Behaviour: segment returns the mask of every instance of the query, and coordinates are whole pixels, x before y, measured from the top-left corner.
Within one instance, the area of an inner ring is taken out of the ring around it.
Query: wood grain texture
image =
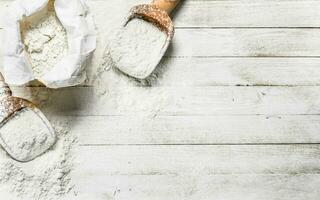
[[[173,41],[166,54],[167,57],[316,57],[320,56],[320,39],[320,29],[207,29],[203,30],[199,29],[177,29]],[[191,40],[196,42],[185,42]]]
[[[66,118],[72,128],[71,132],[78,136],[80,145],[118,145],[116,144],[127,145],[144,144],[148,145],[159,144],[163,145],[168,144],[197,144],[267,144],[310,143],[320,143],[320,118],[318,115],[307,116],[303,115],[285,116],[281,115],[245,116],[175,116],[139,117],[135,115],[127,115],[123,116],[107,116],[69,117]]]
[[[172,200],[190,199],[195,200],[199,199],[206,200],[210,200],[213,198],[217,200],[274,200],[318,200],[320,193],[318,186],[320,182],[320,175],[227,175],[214,175],[196,176],[198,175],[182,176],[167,175],[159,176],[154,175],[152,176],[130,176],[122,175],[111,176],[100,174],[94,174],[82,174],[78,176],[80,184],[76,187],[81,191],[75,199],[93,199],[98,200],[113,199],[128,200],[126,199],[137,200],[145,199],[152,200],[161,200],[165,199]]]
[[[314,57],[320,55],[320,40],[318,39],[320,36],[320,29],[205,29],[207,30],[194,29],[188,30],[180,29],[176,31],[171,47],[167,53],[167,56],[178,57],[249,57]],[[185,42],[187,41],[195,41],[193,42]]]
[[[197,175],[231,174],[320,174],[320,146],[318,145],[150,145],[152,146],[140,145],[127,146],[119,145],[106,146],[87,146],[78,148],[79,155],[76,162],[81,163],[78,167],[79,171],[88,172],[94,169],[96,174],[115,175],[190,175],[192,174]],[[98,162],[85,162],[89,158]]]
[[[269,199],[285,198],[302,199],[300,198],[315,199],[319,196],[319,191],[315,184],[319,181],[319,145],[300,145],[242,146],[219,145],[215,146],[175,146],[121,146],[87,147],[78,149],[81,153],[77,160],[79,164],[78,170],[74,172],[79,183],[80,196],[93,196],[97,199],[117,194],[119,198],[127,199],[129,195],[133,198],[150,198],[161,199],[168,194],[171,199],[185,198],[190,199],[196,198],[206,199],[214,197],[224,199],[242,199],[250,193],[253,198],[266,198],[266,191]],[[87,162],[88,156],[92,160],[100,160],[94,163]],[[96,185],[96,187],[86,187],[89,185]],[[291,196],[290,189],[295,195]],[[91,173],[93,167],[95,173]]]
[[[165,58],[159,65],[153,74],[147,80],[148,83],[154,86],[169,86],[173,87],[178,86],[237,86],[235,85],[247,86],[320,86],[320,59],[316,58]]]
[[[320,16],[318,12],[320,8],[320,4],[318,1],[310,0],[304,1],[278,0],[266,1],[268,0],[256,1],[219,1],[207,0],[203,1],[195,0],[189,0],[183,2],[173,17],[174,23],[177,28],[194,27],[216,28],[227,27],[319,27],[320,23],[319,22]],[[128,10],[134,5],[149,2],[147,1],[137,0],[123,1],[113,1],[109,4],[105,4],[104,1],[90,1],[89,4],[95,14],[96,21],[105,23],[106,17],[113,20],[110,24],[116,21],[121,22],[126,15]],[[110,12],[105,13],[106,9]]]
[[[319,1],[311,0],[268,0],[250,1],[242,0],[238,1],[230,0],[225,1],[205,0],[186,0],[181,6],[174,16],[174,22],[177,27],[263,27],[320,27],[320,15],[318,11],[320,9],[320,5]],[[87,2],[95,15],[97,23],[107,23],[106,26],[116,21],[121,22],[126,15],[129,9],[136,4],[146,3],[149,1],[143,0],[122,0],[118,1],[92,0]],[[9,5],[12,0],[0,0],[0,13],[2,13],[5,6]]]
[[[53,113],[58,113],[62,115],[87,116],[94,115],[92,116],[100,115],[104,116],[113,115],[128,115],[133,113],[152,116],[169,115],[177,116],[178,115],[282,115],[315,115],[319,114],[320,106],[320,87],[299,86],[295,87],[217,87],[125,87],[125,91],[118,88],[111,88],[106,95],[98,99],[93,87],[88,87],[66,88],[58,90],[51,90],[44,88],[37,88],[35,92],[32,87],[27,89],[19,88],[14,89],[14,94],[41,102],[45,102],[43,109]]]
[[[288,0],[270,0],[248,1],[242,0],[238,1],[230,0],[229,1],[209,0],[201,1],[199,0],[193,1],[185,1],[175,16],[174,21],[177,27],[255,27],[319,27],[319,20],[320,16],[318,12],[320,5],[318,1],[310,0],[304,1],[294,0],[296,1]]]
[[[151,76],[143,82],[147,84],[159,87],[165,86],[165,87],[198,86],[196,87],[205,86],[320,86],[320,58],[165,58],[159,65]],[[93,82],[95,79],[96,67],[100,64],[96,63],[96,65],[89,68],[88,71],[88,81],[82,85],[84,86],[93,86]]]

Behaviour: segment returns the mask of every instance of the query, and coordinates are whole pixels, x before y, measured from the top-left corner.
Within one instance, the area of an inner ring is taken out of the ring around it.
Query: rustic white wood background
[[[145,88],[149,95],[158,96],[159,90],[169,96],[173,104],[166,104],[156,116],[150,116],[150,121],[142,122],[135,117],[135,113],[149,112],[145,109],[133,110],[128,109],[120,113],[106,102],[90,102],[93,92],[92,77],[102,55],[105,39],[110,31],[122,22],[129,8],[135,4],[149,2],[142,0],[90,0],[89,4],[94,14],[99,33],[98,46],[92,65],[89,69],[89,80],[86,85],[54,91],[43,88],[15,89],[15,94],[30,98],[45,96],[50,93],[50,99],[54,102],[55,112],[50,113],[72,124],[72,130],[79,138],[79,146],[76,153],[80,163],[74,173],[74,179],[78,193],[77,199],[103,200],[107,199],[138,200],[180,200],[184,199],[205,200],[247,200],[320,200],[320,17],[320,1],[316,0],[185,0],[175,15],[176,34],[170,50],[161,64],[166,70],[157,82],[157,86]],[[0,0],[0,13],[10,4],[11,0]],[[143,87],[136,95],[145,95]]]

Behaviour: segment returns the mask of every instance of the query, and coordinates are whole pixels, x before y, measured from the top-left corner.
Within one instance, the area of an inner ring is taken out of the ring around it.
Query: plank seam
[[[79,146],[84,147],[91,147],[97,146],[95,147],[104,146],[298,146],[316,145],[320,145],[320,142],[317,142],[313,143],[198,143],[195,144],[191,143],[184,143],[186,144],[180,143],[171,143],[167,144],[161,143],[143,144],[139,143],[135,144],[79,144]]]

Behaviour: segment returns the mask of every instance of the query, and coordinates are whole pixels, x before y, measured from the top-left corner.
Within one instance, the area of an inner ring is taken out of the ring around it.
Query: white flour
[[[55,200],[67,194],[72,194],[71,192],[74,186],[71,181],[71,171],[73,167],[72,147],[76,142],[75,138],[68,131],[67,125],[62,125],[56,124],[54,126],[55,130],[58,135],[58,141],[53,148],[43,155],[30,162],[25,163],[21,163],[13,160],[6,155],[2,149],[0,152],[0,195],[1,199],[28,200]]]
[[[117,68],[131,76],[142,79],[148,77],[154,69],[159,60],[162,56],[161,53],[167,38],[166,33],[162,31],[157,27],[151,23],[144,20],[138,18],[134,18],[124,27],[120,29],[110,41],[111,44],[110,53],[115,64]]]
[[[98,102],[97,104],[101,104],[108,108],[109,112],[116,112],[113,114],[123,114],[128,115],[131,113],[140,118],[141,127],[160,112],[161,112],[162,108],[172,104],[172,98],[168,94],[167,88],[163,87],[157,87],[158,81],[158,75],[162,77],[161,67],[156,69],[147,79],[140,80],[125,75],[117,70],[111,57],[110,52],[113,47],[112,44],[108,43],[102,57],[102,61],[98,68],[95,76],[93,76],[93,83]],[[149,87],[154,85],[155,87]]]
[[[20,160],[29,160],[33,158],[33,155],[39,155],[51,147],[55,140],[55,138],[52,132],[51,127],[48,127],[47,125],[39,115],[38,113],[28,108],[26,108],[16,113],[6,121],[4,125],[0,129],[0,133],[2,138],[9,149],[13,156]]]
[[[64,28],[59,21],[54,11],[48,11],[48,14],[37,21],[29,22],[22,32],[24,45],[29,55],[30,59],[31,67],[36,78],[41,78],[44,74],[49,72],[67,53],[68,47],[67,37],[66,32]]]

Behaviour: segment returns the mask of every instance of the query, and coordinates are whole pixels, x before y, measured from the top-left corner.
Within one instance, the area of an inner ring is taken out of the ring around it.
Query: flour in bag
[[[63,57],[67,55],[68,45],[67,36],[66,31],[58,19],[54,10],[49,10],[47,14],[36,21],[27,22],[25,27],[22,30],[22,36],[26,51],[28,52],[30,64],[34,74],[35,78],[40,78],[51,70]]]
[[[117,32],[110,42],[110,53],[112,57],[114,63],[117,68],[126,73],[135,77],[140,78],[145,78],[145,74],[150,74],[153,70],[155,61],[159,59],[162,56],[161,53],[162,48],[166,42],[167,38],[167,34],[152,23],[151,23],[139,18],[134,18],[128,22],[128,24]]]

